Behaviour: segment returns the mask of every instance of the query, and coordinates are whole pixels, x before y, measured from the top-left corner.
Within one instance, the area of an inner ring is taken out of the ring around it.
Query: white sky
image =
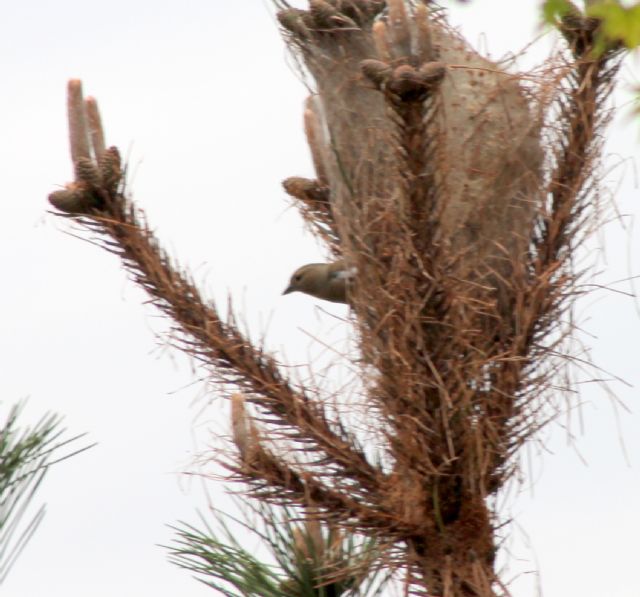
[[[116,258],[67,234],[68,224],[47,214],[46,195],[70,179],[65,112],[65,84],[71,76],[83,79],[85,93],[97,96],[110,142],[130,155],[133,173],[131,188],[167,248],[192,270],[211,296],[223,304],[229,290],[255,337],[267,329],[267,345],[298,364],[323,351],[310,337],[345,339],[345,331],[329,314],[345,315],[346,307],[320,304],[304,295],[279,296],[293,268],[324,257],[287,202],[279,182],[290,175],[312,175],[300,123],[305,91],[293,71],[265,0],[191,0],[187,2],[112,0],[108,3],[36,0],[3,3],[0,21],[0,79],[3,83],[0,117],[4,217],[0,218],[0,260],[5,281],[0,316],[0,416],[18,399],[29,396],[25,420],[35,421],[48,409],[64,415],[70,433],[87,432],[97,447],[52,469],[39,496],[48,503],[48,516],[2,588],[9,597],[124,597],[214,594],[169,563],[159,545],[172,541],[168,525],[180,520],[196,521],[195,508],[205,504],[200,484],[179,475],[227,424],[222,401],[195,380],[188,361],[173,352],[159,349],[155,333],[166,327],[153,310],[142,305],[145,296],[128,281]],[[531,452],[525,459],[526,486],[511,508],[532,547],[526,549],[522,531],[510,546],[519,562],[512,572],[540,569],[544,597],[639,597],[640,416],[617,410],[599,385],[582,386],[582,431],[574,418],[575,450],[560,427],[549,429],[548,453]],[[620,294],[600,292],[581,302],[579,312],[595,362],[634,385],[612,384],[614,391],[636,412],[640,376],[638,302]],[[523,46],[535,34],[535,1],[475,0],[470,8],[455,7],[452,18],[475,44],[484,30],[494,57]],[[638,234],[627,217],[625,229],[618,222],[606,228],[606,254],[597,253],[600,284],[638,273]],[[640,123],[620,118],[609,134],[608,165],[638,153]],[[639,213],[634,168],[629,161],[619,188],[622,168],[608,176],[621,214]],[[537,581],[531,573],[516,579],[512,589],[518,597],[534,596]],[[206,485],[215,503],[226,504],[219,482]],[[628,82],[639,64],[629,61],[624,76]],[[625,439],[628,466],[619,439]],[[629,292],[629,283],[615,288]]]

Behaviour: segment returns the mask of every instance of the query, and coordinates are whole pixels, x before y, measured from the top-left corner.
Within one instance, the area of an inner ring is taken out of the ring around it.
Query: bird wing
[[[341,269],[334,271],[330,272],[329,277],[331,279],[342,279],[349,280],[355,278],[357,271],[357,267],[350,267],[345,269]]]

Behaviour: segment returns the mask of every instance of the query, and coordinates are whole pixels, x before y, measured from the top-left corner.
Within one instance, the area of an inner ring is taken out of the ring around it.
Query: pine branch
[[[119,257],[135,282],[149,294],[151,303],[175,323],[176,343],[186,352],[210,370],[212,376],[222,384],[233,384],[244,392],[250,402],[256,405],[267,423],[276,426],[279,436],[289,441],[301,443],[308,453],[320,452],[319,462],[324,466],[329,465],[335,478],[358,483],[352,488],[364,497],[378,491],[380,472],[370,464],[355,440],[338,421],[330,422],[323,407],[282,375],[274,358],[252,343],[237,327],[232,310],[227,323],[222,321],[214,304],[205,302],[187,272],[178,267],[162,248],[145,221],[143,213],[126,200],[120,170],[118,153],[115,148],[108,148],[98,165],[84,155],[78,158],[76,165],[77,179],[64,190],[51,193],[50,200],[54,206],[74,215],[82,226],[102,238],[102,246]],[[84,121],[75,112],[86,110],[77,89],[80,83],[73,81],[70,85],[70,120],[76,123]],[[106,155],[111,160],[110,169],[104,165]],[[88,135],[80,129],[74,136]],[[72,156],[78,155],[76,148],[72,147]]]
[[[45,514],[44,505],[38,509],[28,522],[24,522],[34,497],[50,467],[54,464],[71,457],[92,447],[91,445],[65,453],[70,444],[82,438],[85,434],[63,439],[65,430],[61,428],[61,418],[51,414],[44,417],[34,426],[20,429],[17,425],[24,404],[18,404],[11,408],[5,422],[0,429],[0,586],[4,581],[12,567],[37,529]]]
[[[229,585],[241,591],[242,595],[259,597],[278,596],[314,597],[365,596],[373,597],[380,594],[388,578],[376,569],[375,562],[381,555],[374,542],[343,533],[332,525],[313,519],[300,522],[301,512],[287,508],[275,508],[264,502],[242,502],[236,501],[243,515],[241,521],[212,508],[207,519],[213,518],[214,527],[201,515],[200,528],[183,523],[176,529],[178,536],[170,548],[170,560],[179,566],[195,573],[202,582],[228,595]],[[267,565],[245,549],[238,540],[238,532],[234,526],[256,538],[272,553],[277,565]]]
[[[511,343],[508,357],[501,359],[493,373],[493,383],[503,399],[495,402],[486,414],[495,422],[503,449],[493,456],[498,470],[528,437],[539,429],[540,423],[534,424],[525,412],[528,407],[530,387],[543,389],[547,384],[552,372],[540,375],[540,364],[550,351],[549,340],[559,329],[559,325],[577,293],[575,289],[578,274],[573,271],[573,255],[589,219],[589,212],[597,185],[594,174],[596,161],[601,152],[602,138],[598,133],[608,124],[609,112],[606,105],[620,62],[620,51],[614,45],[601,54],[596,53],[597,21],[572,13],[564,18],[560,29],[568,41],[573,60],[568,64],[557,102],[558,133],[554,140],[553,170],[546,191],[548,199],[533,227],[532,246],[527,266],[517,269],[513,279],[514,309],[515,318],[503,328]]]
[[[333,256],[338,260],[341,256],[340,241],[329,198],[330,192],[329,188],[318,181],[297,177],[292,177],[283,181],[283,187],[290,196],[298,200],[297,206],[305,222],[316,236],[326,243]]]

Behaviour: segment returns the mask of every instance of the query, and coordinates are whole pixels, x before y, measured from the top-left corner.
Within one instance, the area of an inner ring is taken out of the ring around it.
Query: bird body
[[[343,260],[330,263],[314,263],[305,265],[297,269],[293,274],[288,286],[282,294],[287,294],[298,291],[325,300],[338,303],[347,303],[347,290],[349,280],[354,277],[356,272],[355,268],[347,266]]]

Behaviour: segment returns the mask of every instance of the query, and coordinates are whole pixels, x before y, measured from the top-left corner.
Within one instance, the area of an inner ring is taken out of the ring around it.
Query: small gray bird
[[[347,289],[348,281],[354,278],[357,270],[353,267],[347,267],[343,260],[330,263],[317,263],[304,265],[296,270],[291,277],[288,287],[284,290],[283,294],[299,291],[321,299],[339,303],[347,303]]]

